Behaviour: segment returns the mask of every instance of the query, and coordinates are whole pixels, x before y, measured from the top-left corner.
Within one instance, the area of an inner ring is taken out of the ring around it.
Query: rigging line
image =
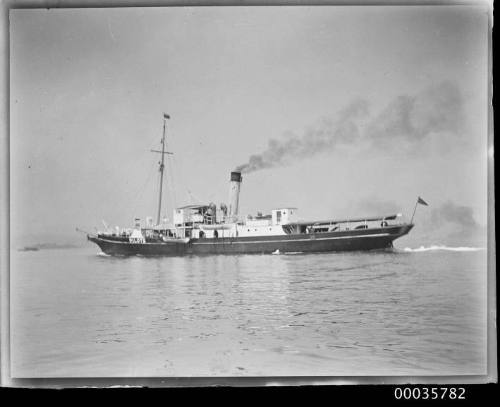
[[[168,172],[167,177],[169,177],[167,188],[170,188],[171,193],[172,192],[171,196],[173,201],[173,206],[174,208],[177,206],[176,191],[175,193],[176,190],[174,182],[174,173],[173,175],[174,168],[173,164],[171,160],[172,159],[167,159]]]
[[[133,216],[135,216],[135,212],[139,204],[140,198],[141,196],[144,197],[144,192],[150,181],[153,171],[156,167],[157,166],[150,166],[150,169],[145,182],[140,189],[136,195],[133,201],[133,208],[132,212]]]
[[[144,150],[141,148],[139,153],[133,158],[131,163],[127,168],[126,173],[135,173],[137,169],[145,163],[143,162],[148,162],[150,158],[151,150],[158,146],[159,142],[154,140],[158,140],[158,135],[155,135],[151,137],[149,145],[150,145],[150,148]],[[122,168],[123,171],[123,167]]]
[[[162,195],[163,198],[166,193],[165,203],[165,207],[163,211],[164,217],[170,220],[169,213],[169,209],[171,214],[176,207],[176,203],[175,188],[173,180],[173,163],[169,160],[173,160],[173,155],[168,155],[165,157],[166,175],[164,172],[164,189]],[[161,177],[159,175],[159,180]]]
[[[154,148],[160,143],[153,141],[157,140],[158,136],[156,134],[153,138],[152,136],[150,142],[148,145],[150,145],[150,148],[146,149],[140,149],[138,154],[134,158],[136,159],[133,159],[131,164],[128,169],[129,169],[137,167],[145,162],[149,161],[150,155],[150,150]]]
[[[195,200],[191,202],[194,204],[200,204],[206,201],[202,200],[195,194],[190,190],[189,189],[187,190],[191,198],[195,198]]]
[[[160,174],[159,187],[159,191],[161,194],[160,200],[164,201],[165,206],[163,210],[163,216],[159,215],[161,219],[160,218],[160,223],[164,217],[165,218],[169,219],[169,207],[172,202],[171,192],[173,189],[172,166],[170,160],[173,159],[173,153],[169,153],[168,150],[169,143],[167,138],[165,138],[165,143],[163,147],[165,148],[165,153],[162,158],[162,162],[166,171],[167,172],[163,171],[162,173],[164,177],[163,185],[161,185],[162,181],[161,175]],[[172,206],[172,210],[175,208],[175,202]]]
[[[133,175],[139,173],[140,166],[144,167],[144,163],[146,160],[142,158],[146,155],[139,155],[130,161],[134,161],[124,169],[122,165],[120,173],[124,175],[126,179],[133,179]],[[143,188],[140,183],[134,189],[131,195],[133,197],[132,201],[135,202],[134,200],[137,199],[137,195]],[[154,167],[152,165],[150,172]],[[127,184],[127,182],[124,183]]]
[[[176,165],[178,169],[178,176],[180,179],[181,184],[183,187],[183,191],[185,191],[186,192],[188,196],[188,200],[192,203],[199,203],[203,201],[197,202],[193,202],[192,199],[193,197],[197,199],[198,199],[198,197],[194,195],[188,187],[188,185],[185,181],[182,170],[181,171],[182,166]],[[175,156],[171,157],[177,162],[177,160],[175,160]]]
[[[157,176],[156,183],[156,190],[160,195],[160,189],[161,191],[161,198],[164,203],[165,203],[165,207],[164,211],[167,211],[168,209],[168,202],[165,201],[167,200],[163,200],[163,198],[165,191],[161,185],[162,181],[162,176],[160,171]],[[166,216],[162,216],[161,211],[160,213],[160,218],[158,223],[161,223],[163,219]]]
[[[135,174],[138,168],[144,164],[144,162],[148,162],[150,157],[150,150],[157,146],[158,143],[153,140],[157,140],[158,135],[154,135],[154,137],[151,137],[150,144],[150,148],[146,150],[139,150],[143,153],[139,153],[136,159],[131,160],[132,162],[124,172],[125,173]],[[146,183],[141,186],[139,185],[134,194],[133,193],[134,198],[132,200],[134,207],[134,213],[137,208],[138,204],[139,196],[143,194],[147,184],[149,182],[153,170],[156,166],[156,164],[150,167],[150,170],[146,178]]]
[[[133,204],[132,211],[133,216],[136,217],[139,215],[135,212],[137,212],[139,204],[141,203],[141,196],[144,196],[144,192],[146,188],[150,182],[151,176],[148,176],[145,183],[144,182],[143,188],[139,191]],[[143,216],[138,216],[141,217]]]
[[[185,180],[183,176],[182,170],[182,166],[177,165],[177,160],[175,156],[172,156],[172,159],[175,164],[175,166],[177,169],[177,176],[179,179],[180,183],[182,186],[182,192],[186,191],[187,189]]]

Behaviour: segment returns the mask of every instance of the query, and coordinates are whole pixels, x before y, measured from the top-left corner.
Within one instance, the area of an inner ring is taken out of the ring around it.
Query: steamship
[[[215,254],[278,254],[316,252],[361,251],[391,248],[394,240],[407,234],[414,226],[412,222],[403,222],[400,214],[384,216],[305,221],[299,220],[297,207],[284,207],[273,209],[270,214],[258,213],[254,216],[241,217],[239,213],[239,203],[242,174],[236,170],[231,172],[229,202],[218,206],[212,203],[183,206],[174,209],[172,224],[161,220],[162,190],[166,154],[173,154],[165,150],[165,138],[166,120],[171,118],[164,113],[161,150],[151,150],[162,155],[159,163],[160,179],[157,220],[155,225],[149,217],[144,225],[139,218],[135,218],[134,227],[125,229],[116,228],[112,231],[105,225],[106,230],[95,234],[86,234],[89,241],[96,243],[104,254],[122,256],[134,255],[151,256],[173,256]]]

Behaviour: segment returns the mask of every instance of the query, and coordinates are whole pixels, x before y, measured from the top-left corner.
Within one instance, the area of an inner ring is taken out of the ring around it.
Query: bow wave
[[[472,252],[485,250],[485,248],[477,247],[465,247],[467,246],[459,247],[453,247],[442,245],[432,245],[427,247],[421,246],[418,248],[411,248],[407,247],[403,249],[406,252],[417,252],[440,251],[445,251],[466,252]]]

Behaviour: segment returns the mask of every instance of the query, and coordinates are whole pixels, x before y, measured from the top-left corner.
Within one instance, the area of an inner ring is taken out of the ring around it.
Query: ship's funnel
[[[233,171],[231,174],[230,182],[229,205],[229,209],[228,213],[231,218],[236,218],[238,214],[239,206],[239,201],[240,187],[242,180],[241,172]]]

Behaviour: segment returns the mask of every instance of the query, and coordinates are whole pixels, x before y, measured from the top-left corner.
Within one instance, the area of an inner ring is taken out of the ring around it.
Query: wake
[[[452,247],[441,245],[432,245],[428,247],[421,246],[417,248],[412,249],[407,247],[403,249],[406,252],[419,252],[438,251],[442,251],[465,252],[473,252],[485,250],[485,248],[471,247]]]

